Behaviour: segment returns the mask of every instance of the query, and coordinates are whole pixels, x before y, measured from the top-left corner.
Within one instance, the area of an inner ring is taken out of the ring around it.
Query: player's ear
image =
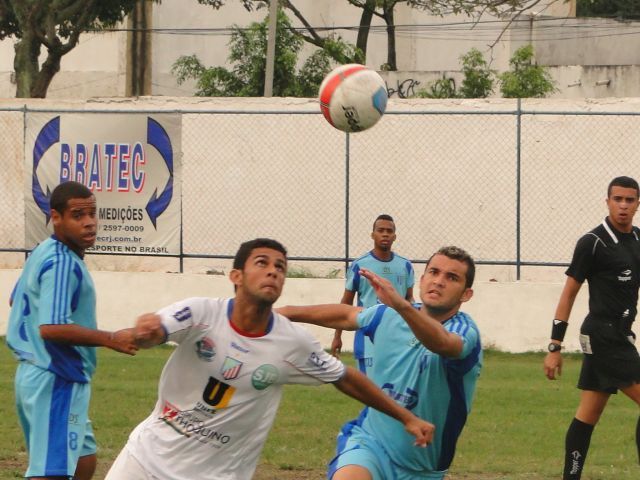
[[[242,277],[243,273],[241,270],[237,269],[232,269],[229,274],[229,277],[232,283],[237,287],[241,285]]]
[[[62,219],[62,215],[56,210],[51,208],[50,212],[50,216],[52,221],[53,226],[56,227],[60,224]]]
[[[472,298],[473,294],[473,289],[471,288],[466,288],[463,293],[460,300],[462,304],[463,303],[468,301]]]

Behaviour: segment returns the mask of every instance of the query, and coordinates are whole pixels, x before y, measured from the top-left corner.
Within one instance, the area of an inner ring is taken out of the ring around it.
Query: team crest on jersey
[[[274,366],[269,364],[265,364],[258,367],[254,372],[252,376],[252,383],[253,387],[257,390],[262,390],[267,388],[276,382],[279,376],[278,369]]]
[[[215,344],[212,339],[205,337],[197,342],[196,341],[195,348],[198,357],[202,360],[208,362],[212,361],[216,354]]]
[[[241,366],[242,368],[243,363],[228,356],[225,359],[225,360],[221,369],[222,376],[227,380],[231,380],[237,378],[240,372]]]
[[[178,322],[182,322],[192,317],[192,315],[191,311],[189,307],[186,307],[174,313],[173,316]]]

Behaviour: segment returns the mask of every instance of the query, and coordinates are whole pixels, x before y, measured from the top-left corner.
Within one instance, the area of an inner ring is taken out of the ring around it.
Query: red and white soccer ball
[[[328,122],[337,129],[351,133],[365,130],[373,126],[385,112],[388,96],[385,82],[379,74],[365,66],[358,64],[348,64],[336,68],[327,75],[320,86],[319,97],[321,111]]]

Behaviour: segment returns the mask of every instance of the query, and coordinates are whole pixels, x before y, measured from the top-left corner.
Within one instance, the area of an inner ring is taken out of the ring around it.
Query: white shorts
[[[105,478],[105,480],[161,480],[146,471],[140,463],[129,451],[125,446],[119,454],[112,465]]]

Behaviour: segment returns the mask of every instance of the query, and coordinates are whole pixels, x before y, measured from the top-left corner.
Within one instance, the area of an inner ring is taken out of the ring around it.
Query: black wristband
[[[551,339],[562,342],[564,339],[566,331],[568,326],[568,323],[569,322],[557,319],[554,319],[552,328]]]

